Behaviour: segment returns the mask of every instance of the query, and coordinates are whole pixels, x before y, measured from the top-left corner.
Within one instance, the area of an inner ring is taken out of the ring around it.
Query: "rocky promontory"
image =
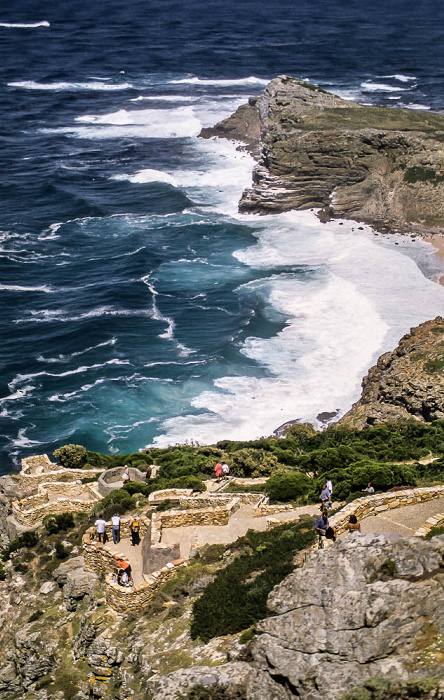
[[[385,422],[398,422],[413,419],[424,422],[444,418],[444,318],[438,317],[432,321],[428,321],[413,329],[401,339],[397,348],[382,355],[364,378],[362,384],[363,389],[361,397],[339,422],[340,426],[358,428],[368,427]]]
[[[244,212],[274,213],[295,209],[318,208],[321,218],[340,217],[368,223],[379,230],[431,232],[444,229],[444,114],[361,105],[340,98],[315,85],[287,76],[281,76],[271,81],[261,96],[240,107],[235,114],[214,127],[201,131],[203,137],[217,136],[242,141],[258,161],[253,173],[253,185],[243,193],[238,207]]]

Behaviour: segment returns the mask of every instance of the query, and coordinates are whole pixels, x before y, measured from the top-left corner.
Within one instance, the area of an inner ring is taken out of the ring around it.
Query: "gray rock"
[[[154,676],[147,681],[147,695],[150,700],[178,700],[184,693],[188,693],[195,687],[203,686],[209,688],[226,690],[227,698],[245,698],[245,689],[248,676],[253,672],[248,664],[240,662],[234,662],[225,665],[214,667],[194,667],[177,671],[162,677]]]
[[[56,586],[56,585],[53,581],[48,581],[43,584],[42,585],[39,590],[39,594],[46,595],[52,592]]]
[[[79,557],[74,557],[63,563],[53,571],[53,577],[57,583],[61,586],[65,585],[67,581],[68,574],[71,570],[85,567],[84,566],[84,560],[83,556],[77,556]]]

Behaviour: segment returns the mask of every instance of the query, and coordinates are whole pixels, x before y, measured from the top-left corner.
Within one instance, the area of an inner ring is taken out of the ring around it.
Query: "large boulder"
[[[186,669],[149,681],[149,697],[158,700],[165,698],[174,700],[196,688],[223,689],[227,698],[236,697],[248,700],[272,700],[296,698],[303,700],[339,699],[350,689],[359,687],[370,679],[383,676],[396,682],[421,680],[425,678],[444,679],[444,666],[441,661],[444,630],[444,536],[428,541],[378,535],[353,535],[338,542],[328,549],[313,552],[302,567],[289,576],[269,594],[269,607],[272,615],[258,624],[258,633],[250,648],[252,662],[233,662],[220,667]]]

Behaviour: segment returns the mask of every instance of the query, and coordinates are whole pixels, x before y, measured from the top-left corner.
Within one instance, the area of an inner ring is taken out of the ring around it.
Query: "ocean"
[[[441,2],[375,2],[371,9],[359,1],[279,2],[182,2],[150,0],[43,3],[20,0],[0,9],[1,142],[0,275],[0,474],[18,468],[21,458],[73,443],[108,453],[135,451],[151,445],[253,438],[269,434],[284,422],[297,419],[320,425],[319,413],[343,414],[359,396],[362,377],[381,353],[391,349],[412,326],[444,312],[444,288],[436,283],[444,269],[431,246],[418,238],[382,235],[352,222],[319,223],[313,211],[268,216],[238,215],[237,204],[243,189],[251,184],[252,158],[231,142],[197,138],[202,127],[215,124],[262,90],[270,79],[284,72],[316,83],[347,99],[372,104],[440,111],[444,109],[443,37],[444,13]]]

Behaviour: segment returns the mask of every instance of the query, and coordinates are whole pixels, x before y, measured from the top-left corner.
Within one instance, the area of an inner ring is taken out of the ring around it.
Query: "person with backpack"
[[[139,520],[135,518],[134,517],[130,525],[131,539],[131,545],[134,546],[139,545],[140,541],[139,524]]]
[[[120,520],[121,522],[120,516],[116,513],[112,516],[111,520],[112,524],[112,529],[113,543],[117,545],[120,541]]]

